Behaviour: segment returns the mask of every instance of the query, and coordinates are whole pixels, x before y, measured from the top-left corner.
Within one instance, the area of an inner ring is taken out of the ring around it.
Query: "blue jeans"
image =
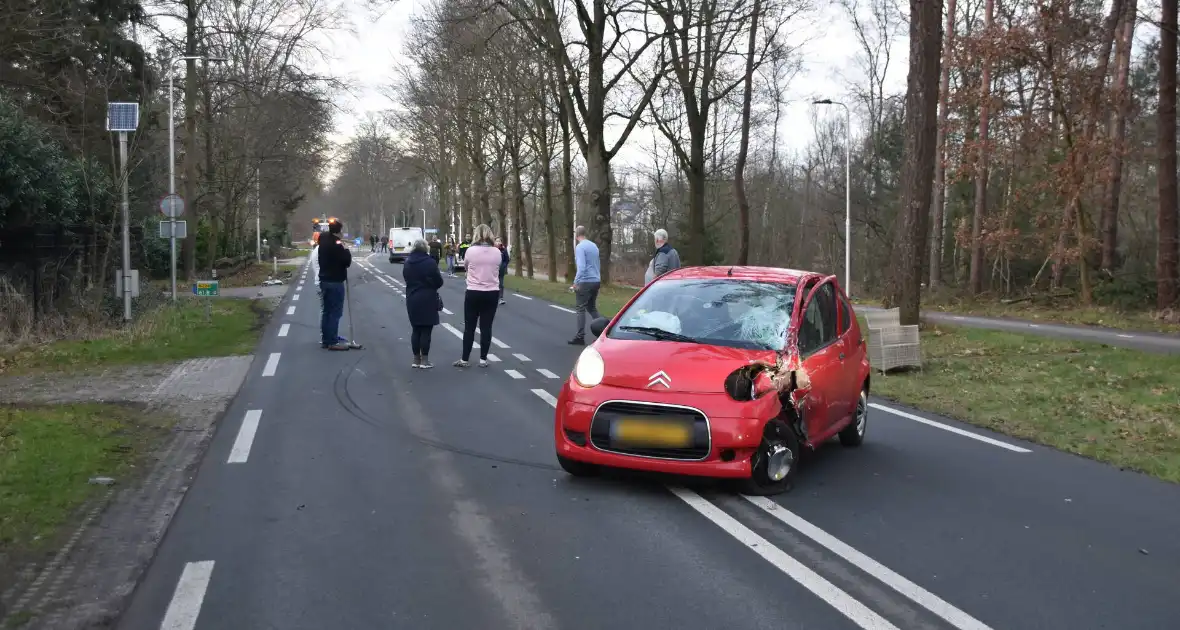
[[[321,282],[322,301],[321,332],[321,340],[323,345],[331,345],[339,342],[339,323],[342,316],[345,298],[345,284],[341,282]]]
[[[455,257],[452,255],[447,255],[447,263],[448,273],[453,275],[455,268]]]

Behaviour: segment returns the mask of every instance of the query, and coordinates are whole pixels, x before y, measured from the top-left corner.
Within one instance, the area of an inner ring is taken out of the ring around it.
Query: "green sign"
[[[219,296],[219,280],[199,280],[194,283],[193,288],[193,294],[198,296],[211,297]]]

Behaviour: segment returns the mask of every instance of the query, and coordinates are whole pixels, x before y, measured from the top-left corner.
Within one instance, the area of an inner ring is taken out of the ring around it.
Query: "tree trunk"
[[[954,50],[955,34],[956,0],[948,0],[946,26],[944,34],[945,40],[943,49],[939,96],[938,126],[936,134],[936,154],[933,197],[931,207],[932,236],[929,259],[929,286],[932,291],[942,283],[942,264],[945,187],[946,147],[946,133],[951,60]]]
[[[941,25],[942,5],[941,0],[910,0],[910,48],[905,111],[904,158],[901,179],[902,204],[893,247],[893,266],[889,292],[886,298],[887,306],[895,305],[900,308],[900,320],[903,325],[919,324],[922,274],[930,219],[929,206],[933,185],[930,175],[933,171],[936,148],[942,33]]]
[[[758,20],[761,8],[761,0],[754,0],[750,24],[745,69],[741,118],[741,137],[734,178],[734,190],[739,209],[739,245],[737,265],[748,265],[750,242],[750,205],[747,197],[744,176],[749,144],[755,54],[757,49],[757,34]]]
[[[563,202],[564,232],[561,239],[562,247],[566,259],[565,270],[565,276],[567,280],[572,280],[576,272],[576,265],[573,247],[573,231],[576,223],[573,185],[572,162],[572,146],[573,140],[570,116],[563,105],[559,110],[559,118],[562,130],[562,158]]]
[[[1114,89],[1114,105],[1110,130],[1111,152],[1108,162],[1108,182],[1101,217],[1101,267],[1109,273],[1116,269],[1118,219],[1127,123],[1131,102],[1128,84],[1132,42],[1136,19],[1136,0],[1125,0],[1116,46],[1116,73]]]
[[[209,219],[209,233],[207,241],[207,259],[211,264],[218,259],[219,237],[219,219],[218,214],[214,209],[212,193],[214,189],[215,175],[215,167],[212,116],[212,110],[211,95],[212,89],[207,76],[203,90],[205,119],[209,121],[204,127],[205,145],[205,188],[206,196],[202,200],[202,205],[208,206],[207,215]]]
[[[972,296],[982,293],[982,282],[984,258],[984,251],[982,230],[984,218],[986,214],[989,171],[989,150],[988,146],[989,130],[991,68],[992,62],[989,50],[982,58],[981,94],[978,145],[978,161],[976,165],[974,205],[971,240],[971,258],[969,276],[969,286]],[[994,0],[986,0],[985,9],[985,21],[983,38],[989,42],[993,39],[993,26]]]
[[[1180,297],[1178,278],[1180,274],[1180,259],[1178,227],[1180,220],[1178,215],[1176,135],[1177,61],[1177,0],[1164,0],[1162,4],[1159,63],[1158,156],[1158,206],[1157,225],[1158,229],[1157,272],[1157,303],[1160,310],[1174,306]]]
[[[606,285],[610,280],[610,261],[612,239],[610,214],[611,198],[610,165],[609,160],[601,135],[589,135],[586,159],[591,218],[587,236],[600,248],[600,268],[601,282]]]

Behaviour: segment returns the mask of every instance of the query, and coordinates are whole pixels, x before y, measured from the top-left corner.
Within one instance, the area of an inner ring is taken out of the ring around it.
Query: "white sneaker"
[[[488,368],[489,364],[488,360],[484,359],[480,359],[479,363],[479,367],[484,368]]]

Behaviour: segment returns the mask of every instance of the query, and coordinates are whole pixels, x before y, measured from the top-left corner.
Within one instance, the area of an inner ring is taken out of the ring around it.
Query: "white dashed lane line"
[[[292,301],[297,301],[300,299],[300,295],[297,291],[293,296]]]
[[[514,296],[522,299],[531,301],[534,298],[517,293]]]
[[[266,377],[270,376],[274,376],[280,359],[281,353],[271,353],[263,369],[262,376]]]
[[[493,336],[491,340],[494,345],[502,349],[510,348],[510,346]]]
[[[557,405],[557,399],[551,394],[545,390],[541,389],[532,389],[531,392],[555,408]]]
[[[505,369],[505,373],[514,379],[519,380],[525,378],[523,374],[515,370],[509,369]]]
[[[567,313],[576,314],[576,311],[558,305],[550,304],[550,307]]]
[[[161,625],[161,630],[194,630],[214,567],[214,560],[186,563]]]
[[[492,353],[488,353],[488,361],[491,362],[501,362],[501,359],[496,355]]]
[[[445,314],[449,315],[453,315],[454,313],[448,309],[444,307],[442,311]]]
[[[522,362],[530,362],[531,360],[525,355],[518,353],[514,353],[513,356]]]
[[[1031,450],[978,434],[902,411],[876,403],[869,403],[870,407],[879,410],[910,420],[969,438],[1017,453],[1031,453]]]
[[[248,410],[245,415],[227,462],[228,464],[243,463],[247,461],[258,427],[262,412],[261,410]]]
[[[285,337],[289,334],[290,325],[289,323],[283,323],[278,333],[278,337]]]
[[[293,305],[288,307],[286,314],[289,315],[293,315],[295,312],[296,307]]]
[[[558,375],[546,369],[540,368],[536,371],[543,376],[549,379],[558,379],[559,377]]]

